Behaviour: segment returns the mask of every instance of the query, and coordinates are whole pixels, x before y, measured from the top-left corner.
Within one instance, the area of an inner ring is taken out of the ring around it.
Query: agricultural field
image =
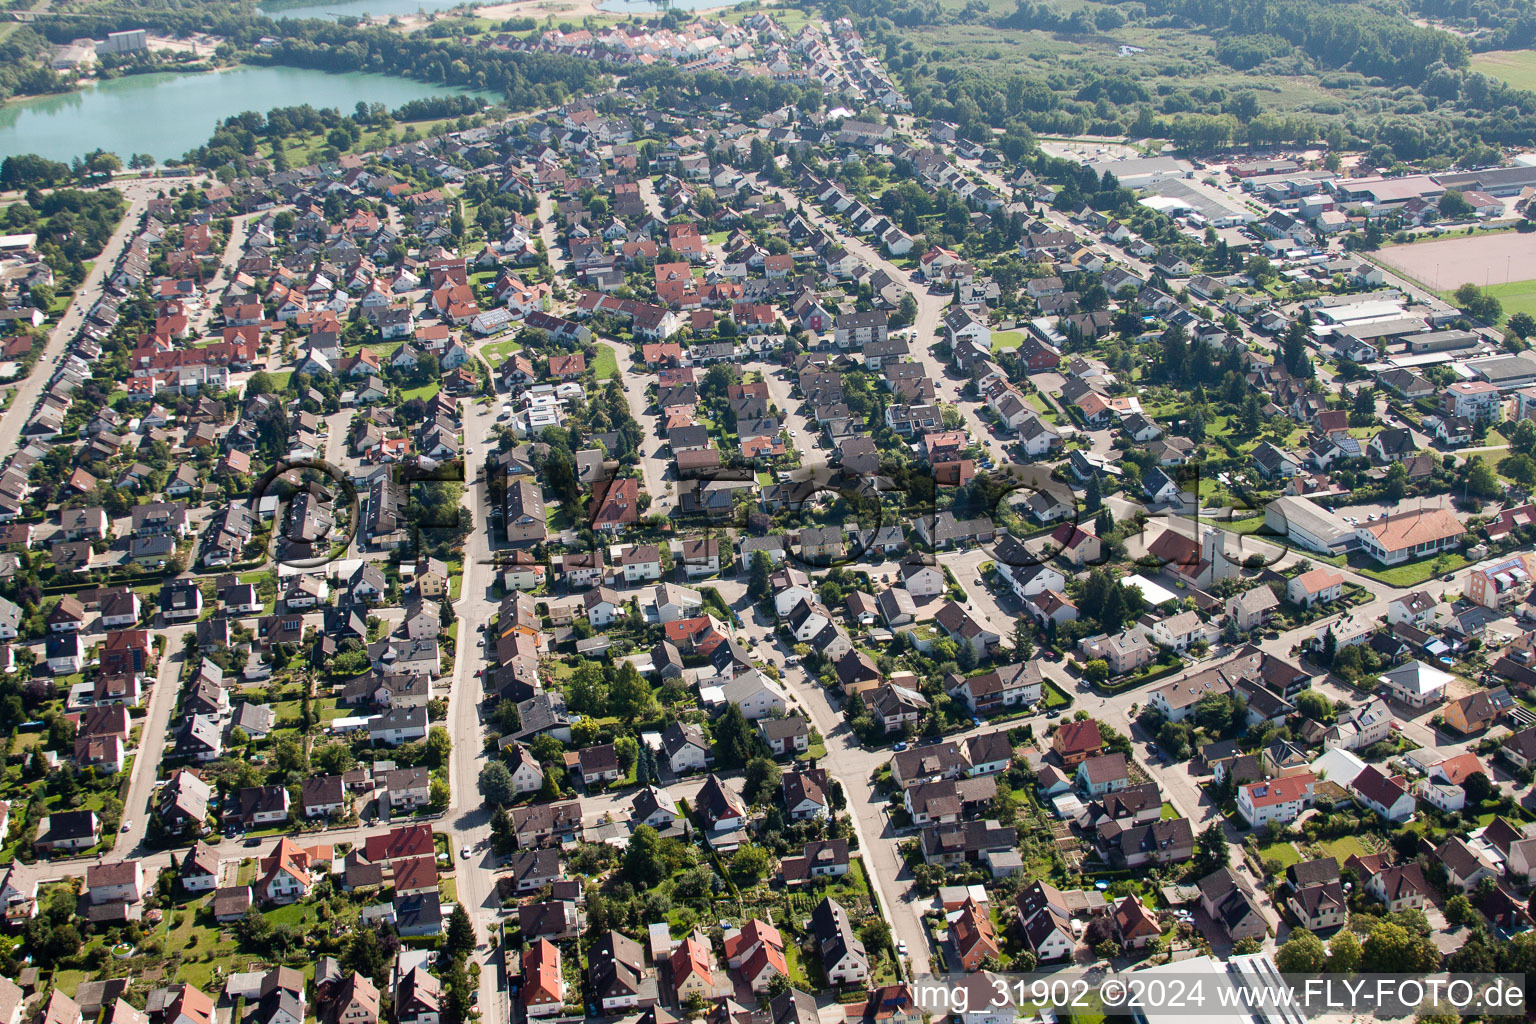
[[[1496,78],[1515,88],[1536,91],[1536,52],[1525,50],[1504,50],[1472,54],[1471,70]]]

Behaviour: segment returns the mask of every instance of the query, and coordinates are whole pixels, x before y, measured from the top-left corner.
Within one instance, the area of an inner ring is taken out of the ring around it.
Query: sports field
[[[1487,289],[1501,300],[1506,314],[1522,310],[1536,313],[1536,280],[1524,279],[1536,262],[1536,233],[1505,232],[1457,237],[1408,245],[1385,247],[1375,254],[1375,259],[1426,287],[1446,296],[1467,281]]]
[[[1487,291],[1501,302],[1504,318],[1516,312],[1524,312],[1536,317],[1536,280],[1528,280],[1490,286]],[[1441,294],[1450,302],[1450,291]]]
[[[1528,90],[1536,90],[1536,51],[1520,50],[1504,50],[1472,54],[1470,66],[1473,70],[1498,79],[1513,87]]]

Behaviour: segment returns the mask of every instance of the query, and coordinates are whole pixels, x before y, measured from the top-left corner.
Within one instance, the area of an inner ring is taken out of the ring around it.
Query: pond
[[[127,76],[98,83],[71,93],[9,102],[0,108],[0,157],[29,152],[64,162],[100,147],[127,160],[132,153],[147,153],[159,159],[177,158],[209,140],[218,121],[243,111],[309,104],[350,112],[358,102],[381,103],[391,110],[410,100],[464,91],[402,78],[362,73],[331,74],[319,70],[270,66],[242,66],[222,71],[191,74],[163,73]]]

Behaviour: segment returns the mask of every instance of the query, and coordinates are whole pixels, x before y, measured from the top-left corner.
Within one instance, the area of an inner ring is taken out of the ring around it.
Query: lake
[[[270,10],[257,6],[259,12],[275,19],[294,19],[315,18],[334,21],[340,16],[369,16],[375,19],[386,20],[392,16],[406,16],[449,9],[458,5],[463,0],[334,0],[334,2],[325,2],[286,7]]]
[[[623,14],[637,13],[644,14],[657,14],[669,8],[685,11],[712,10],[733,6],[736,0],[672,0],[664,5],[653,0],[602,0],[597,6],[600,11]]]
[[[274,66],[242,66],[219,72],[187,74],[163,73],[127,76],[102,82],[71,93],[10,102],[0,107],[0,157],[31,152],[65,162],[99,147],[127,159],[134,153],[148,153],[159,159],[178,158],[208,140],[220,120],[245,111],[308,104],[350,112],[359,101],[377,102],[392,110],[409,100],[457,93],[463,91],[402,78],[362,73],[332,74],[317,70]]]
[[[369,17],[385,21],[392,16],[406,16],[445,10],[458,6],[463,0],[334,0],[269,10],[258,7],[260,12],[276,19],[293,18],[316,18],[335,21],[339,16]],[[614,13],[655,14],[667,9],[655,0],[600,0],[599,10]],[[681,10],[708,10],[731,6],[737,0],[672,0],[667,6]]]

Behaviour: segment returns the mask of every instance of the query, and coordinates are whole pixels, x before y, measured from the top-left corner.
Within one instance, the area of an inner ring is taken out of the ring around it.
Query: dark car
[[[245,847],[252,848],[259,847],[261,843],[260,839],[253,837],[245,840],[244,845]]]

